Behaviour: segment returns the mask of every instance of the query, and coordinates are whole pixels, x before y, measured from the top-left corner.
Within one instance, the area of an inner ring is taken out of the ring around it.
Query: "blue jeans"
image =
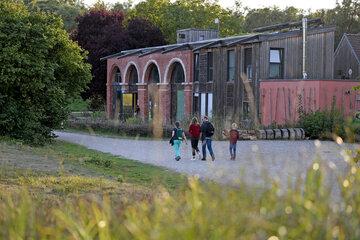
[[[231,157],[235,157],[236,155],[236,143],[232,144],[231,142],[229,148]]]
[[[202,148],[203,158],[206,158],[206,147],[207,147],[209,152],[211,156],[215,156],[214,155],[212,148],[212,139],[210,138],[205,138],[202,142]]]
[[[181,142],[183,141],[179,140],[174,140],[174,144],[173,146],[175,153],[175,157],[180,157],[180,152]]]

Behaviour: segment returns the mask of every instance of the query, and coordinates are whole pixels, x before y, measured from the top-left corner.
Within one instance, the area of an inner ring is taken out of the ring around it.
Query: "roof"
[[[126,50],[104,57],[100,59],[101,61],[116,57],[119,58],[125,57],[137,54],[140,57],[157,52],[166,53],[177,50],[184,50],[184,49],[196,51],[205,48],[224,46],[228,47],[237,44],[242,44],[260,42],[264,41],[269,40],[279,39],[301,34],[301,30],[294,30],[286,32],[259,33],[247,34],[236,36],[222,38],[218,38],[212,39],[193,42],[188,42],[184,43],[174,44],[159,46],[143,48],[136,49]],[[308,32],[310,34],[322,32],[326,32],[335,31],[335,28],[331,27],[326,28],[322,27],[310,28]]]
[[[346,34],[346,36],[356,57],[360,64],[360,33],[358,34]]]

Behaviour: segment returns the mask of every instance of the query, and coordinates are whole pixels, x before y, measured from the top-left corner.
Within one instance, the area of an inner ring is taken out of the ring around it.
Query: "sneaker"
[[[196,156],[199,161],[201,158],[200,152],[196,152]]]
[[[212,161],[215,161],[215,156],[213,155],[214,156],[210,156],[212,157]]]
[[[177,161],[178,161],[182,158],[179,156],[178,156],[174,159]]]
[[[205,161],[206,161],[206,158],[203,158],[200,160]]]
[[[191,159],[193,161],[197,160],[196,159],[194,155]]]

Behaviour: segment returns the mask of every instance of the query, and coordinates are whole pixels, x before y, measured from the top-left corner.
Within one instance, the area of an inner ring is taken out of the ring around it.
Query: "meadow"
[[[249,186],[241,182],[236,186],[225,186],[210,182],[199,181],[196,177],[187,177],[162,168],[156,167],[94,151],[76,145],[58,141],[44,147],[32,147],[3,138],[0,142],[1,163],[0,178],[0,239],[270,239],[360,239],[360,174],[359,165],[351,159],[351,153],[346,159],[348,164],[346,174],[339,175],[336,188],[340,190],[337,197],[333,197],[334,186],[327,186],[325,179],[327,169],[320,160],[314,162],[304,180],[299,179],[284,189],[278,181],[269,179],[267,186]]]

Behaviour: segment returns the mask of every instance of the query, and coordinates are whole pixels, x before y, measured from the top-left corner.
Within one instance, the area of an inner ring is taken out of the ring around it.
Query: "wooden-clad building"
[[[234,121],[246,121],[255,120],[260,114],[260,81],[269,80],[273,81],[280,80],[302,79],[303,47],[302,30],[293,30],[295,31],[255,34],[234,38],[226,38],[198,48],[193,50],[195,55],[194,72],[194,111],[201,114],[214,115],[222,119],[228,119]],[[306,67],[307,79],[333,79],[334,28],[320,28],[308,29],[306,49]]]
[[[346,79],[355,79],[360,77],[360,33],[358,34],[344,34],[335,52],[334,57],[335,61],[334,68],[335,72],[334,73],[335,78]]]

